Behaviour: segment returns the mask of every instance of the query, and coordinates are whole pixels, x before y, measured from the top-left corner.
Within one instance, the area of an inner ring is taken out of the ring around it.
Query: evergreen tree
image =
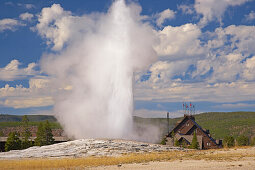
[[[50,125],[48,121],[48,119],[46,122],[42,123],[39,124],[38,129],[36,134],[37,136],[35,140],[35,145],[38,146],[49,145],[54,143],[54,140],[51,128],[50,129]]]
[[[21,139],[20,141],[19,136],[17,132],[12,132],[10,133],[9,133],[5,146],[5,151],[16,150],[22,149],[21,148]]]
[[[235,140],[233,136],[225,136],[223,142],[225,147],[233,147],[235,144]]]
[[[245,146],[249,145],[249,138],[243,135],[242,135],[237,138],[237,142],[238,146]]]
[[[31,137],[31,133],[29,127],[29,120],[27,116],[25,114],[22,118],[22,124],[23,128],[22,137],[22,149],[25,149],[30,147],[31,145],[32,147],[32,142],[30,138]]]
[[[199,147],[199,146],[196,133],[194,130],[192,142],[190,147],[193,149],[198,149]]]
[[[45,135],[46,139],[45,137],[46,145],[49,145],[54,143],[54,137],[53,139],[52,128],[51,130],[50,125],[48,121],[47,119],[44,125]]]
[[[35,145],[38,146],[42,146],[46,144],[45,137],[46,139],[45,134],[45,132],[43,123],[41,121],[39,125],[38,126],[38,127],[35,140]]]

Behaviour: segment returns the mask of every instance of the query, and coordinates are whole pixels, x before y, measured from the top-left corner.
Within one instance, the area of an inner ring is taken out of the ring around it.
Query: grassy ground
[[[1,169],[57,169],[61,168],[66,169],[79,169],[81,168],[102,166],[123,164],[134,163],[142,163],[154,161],[163,161],[186,160],[202,160],[231,161],[240,160],[244,158],[251,157],[255,159],[255,148],[249,147],[244,147],[240,148],[229,149],[207,150],[197,150],[179,151],[159,152],[155,153],[137,154],[129,154],[123,155],[119,157],[99,157],[77,158],[73,158],[51,159],[33,159],[11,160],[0,160],[0,165]]]

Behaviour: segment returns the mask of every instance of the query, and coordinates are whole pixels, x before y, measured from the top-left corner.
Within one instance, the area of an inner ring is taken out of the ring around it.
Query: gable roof
[[[186,115],[185,113],[184,117],[174,128],[174,129],[166,136],[171,137],[172,132],[179,128],[185,121],[191,120],[194,124],[194,126],[191,126],[189,130],[187,132],[195,126],[200,129],[205,136],[206,136],[213,142],[217,145],[216,141],[210,136],[209,135],[206,131],[204,131],[202,127],[196,123],[195,119],[193,115]]]

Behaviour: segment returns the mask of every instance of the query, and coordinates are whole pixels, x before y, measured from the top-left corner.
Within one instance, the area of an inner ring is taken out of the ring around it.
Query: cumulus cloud
[[[38,22],[39,22],[33,30],[36,30],[39,34],[42,37],[46,39],[48,45],[52,45],[52,50],[58,51],[62,49],[67,43],[71,43],[77,39],[79,39],[82,32],[86,33],[91,32],[92,32],[96,29],[95,20],[92,19],[94,18],[98,18],[97,14],[91,14],[91,16],[87,15],[81,16],[73,16],[71,12],[63,10],[63,8],[58,4],[53,4],[52,6],[47,8],[43,8],[38,18]]]
[[[17,27],[23,25],[23,24],[19,22],[19,21],[15,19],[5,18],[6,19],[1,19],[0,22],[0,32],[4,32],[2,31],[8,30],[15,31]]]
[[[206,23],[216,20],[220,22],[221,22],[222,17],[229,6],[236,6],[241,5],[249,1],[251,0],[248,0],[208,0],[195,0],[195,2],[194,6],[195,10],[198,14],[202,15],[202,17],[199,23],[200,26],[202,27],[206,25],[208,24]]]
[[[47,43],[48,45],[53,44],[53,50],[60,50],[63,46],[66,41],[70,38],[70,18],[72,18],[71,13],[67,11],[64,11],[60,5],[58,4],[53,4],[51,8],[43,8],[40,15],[38,19],[39,23],[35,26],[39,34],[43,37],[47,39]]]
[[[29,81],[29,87],[24,87],[21,85],[16,85],[16,87],[12,87],[7,84],[4,87],[0,88],[0,105],[7,107],[18,108],[26,108],[37,107],[52,106],[54,103],[53,99],[51,95],[53,95],[59,92],[59,90],[55,88],[54,87],[50,82],[50,79],[45,78],[41,77],[42,78],[31,78]]]
[[[199,56],[205,52],[205,48],[203,48],[202,49],[200,40],[198,39],[201,35],[201,31],[197,25],[195,24],[189,24],[191,23],[176,27],[168,26],[164,27],[164,29],[157,32],[157,36],[158,36],[160,40],[158,44],[155,45],[155,49],[157,52],[159,56],[163,56],[175,58],[177,57],[180,58],[185,58],[191,56]]]
[[[175,18],[175,12],[169,9],[167,9],[163,11],[156,15],[157,18],[156,21],[157,26],[162,26],[162,24],[166,21],[164,20],[171,19]]]
[[[14,80],[23,79],[30,76],[33,76],[39,73],[36,71],[35,70],[36,65],[37,64],[33,63],[28,64],[28,66],[24,68],[19,68],[20,62],[17,60],[12,60],[11,62],[4,67],[2,68],[0,68],[0,80],[6,81],[10,81]]]
[[[35,16],[32,14],[27,12],[25,13],[20,14],[19,18],[20,16],[20,19],[29,21]]]
[[[229,101],[233,102],[250,100],[254,100],[252,88],[254,88],[255,74],[254,65],[255,67],[255,61],[253,44],[255,44],[255,26],[239,26],[231,25],[225,28],[217,28],[215,31],[202,33],[196,25],[188,24],[177,27],[165,27],[162,31],[158,31],[160,38],[160,43],[155,48],[159,55],[164,56],[161,60],[151,65],[146,81],[141,78],[145,75],[141,73],[136,75],[136,81],[135,96],[136,100],[148,100],[169,101],[173,102],[186,100],[187,101],[207,101],[220,102]],[[193,52],[189,52],[189,48],[198,49]],[[188,33],[185,35],[185,30],[193,30]]]

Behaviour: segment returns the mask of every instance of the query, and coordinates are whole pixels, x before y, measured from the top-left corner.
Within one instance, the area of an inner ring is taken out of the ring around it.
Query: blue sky
[[[141,14],[146,18],[143,22],[148,22],[154,30],[159,41],[154,47],[159,59],[151,65],[146,71],[135,73],[134,95],[135,99],[135,115],[146,117],[163,117],[168,110],[174,117],[182,115],[182,102],[191,102],[196,105],[197,113],[211,111],[255,111],[255,26],[255,0],[222,1],[212,0],[170,0],[129,0],[128,3],[134,2],[140,5],[142,9]],[[58,53],[54,48],[54,37],[46,36],[45,30],[40,30],[37,26],[43,8],[51,8],[53,4],[59,4],[64,11],[70,11],[73,16],[81,16],[97,12],[106,14],[113,1],[111,0],[78,0],[74,1],[66,0],[8,1],[0,1],[0,113],[11,114],[48,114],[52,113],[54,102],[52,98],[58,92],[50,82],[51,78],[40,69],[40,60],[43,55],[49,53]]]

